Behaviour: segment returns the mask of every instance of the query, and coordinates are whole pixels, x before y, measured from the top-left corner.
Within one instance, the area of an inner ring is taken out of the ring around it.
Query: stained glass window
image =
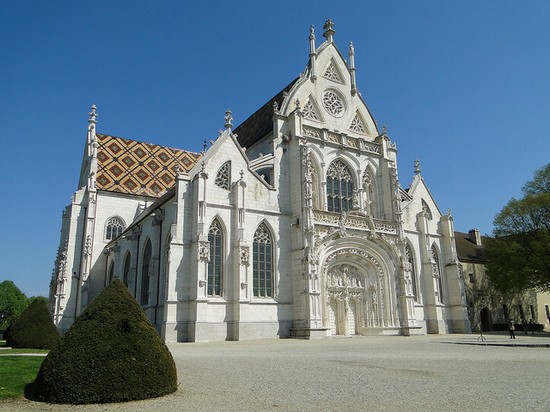
[[[257,229],[254,235],[253,244],[253,292],[255,297],[273,297],[273,276],[272,272],[273,268],[273,262],[272,241],[270,233],[265,224],[263,222]]]
[[[350,172],[347,166],[342,162],[336,159],[330,166],[327,173],[326,185],[327,195],[327,210],[334,212],[348,211],[352,209],[353,203],[353,180]]]
[[[221,296],[222,266],[223,246],[222,239],[223,241],[221,227],[219,222],[216,218],[213,222],[209,230],[208,238],[210,246],[210,259],[208,265],[208,275],[207,292],[209,296]]]

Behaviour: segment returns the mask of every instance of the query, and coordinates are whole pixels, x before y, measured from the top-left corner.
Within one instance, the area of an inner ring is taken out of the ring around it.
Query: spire
[[[350,42],[349,51],[350,68],[351,74],[351,91],[352,95],[355,95],[357,91],[356,86],[355,68],[354,61],[354,47],[352,42]]]
[[[317,76],[316,75],[315,69],[316,57],[315,38],[315,34],[314,27],[312,24],[310,27],[310,33],[309,37],[310,45],[310,78],[314,83],[315,81]]]
[[[331,43],[333,42],[333,35],[336,33],[333,29],[334,24],[331,19],[327,19],[323,27],[325,31],[323,34],[323,38],[324,36],[328,42]]]
[[[88,122],[91,123],[97,123],[97,120],[98,114],[96,110],[96,105],[94,104],[92,104],[91,108],[91,112],[89,113],[89,117]]]
[[[225,119],[225,128],[227,129],[231,129],[233,126],[233,120],[232,113],[230,109],[227,109]]]
[[[420,163],[418,159],[417,159],[415,160],[414,161],[414,171],[415,175],[419,175],[421,171],[420,167]]]

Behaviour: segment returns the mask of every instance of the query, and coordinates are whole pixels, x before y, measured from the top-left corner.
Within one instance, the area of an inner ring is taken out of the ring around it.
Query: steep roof
[[[252,146],[267,134],[273,130],[273,108],[275,101],[280,108],[285,96],[298,80],[300,78],[298,77],[288,85],[236,128],[234,129],[234,133],[238,135],[237,140],[241,146],[247,148]]]
[[[455,232],[456,249],[459,260],[465,262],[478,263],[482,264],[487,261],[483,258],[483,248],[481,245],[477,245],[470,239],[470,235],[467,233],[459,232]]]
[[[181,171],[189,171],[196,163],[202,154],[151,144],[123,138],[97,133],[98,144],[96,189],[100,190],[137,195],[142,195],[154,197],[159,197],[175,184],[176,166]]]

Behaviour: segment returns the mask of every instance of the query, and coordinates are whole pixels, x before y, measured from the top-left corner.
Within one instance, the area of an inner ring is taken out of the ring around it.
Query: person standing
[[[508,327],[510,335],[510,339],[515,339],[515,327],[513,322],[510,318],[508,321]]]

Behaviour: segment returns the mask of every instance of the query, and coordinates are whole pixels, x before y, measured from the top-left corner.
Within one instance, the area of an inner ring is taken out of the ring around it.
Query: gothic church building
[[[352,44],[346,61],[333,41],[333,24],[329,19],[324,25],[324,42],[317,48],[313,26],[310,30],[310,54],[306,70],[238,127],[233,128],[231,112],[226,113],[225,129],[203,153],[194,153],[98,133],[95,105],[89,116],[87,137],[78,188],[63,214],[60,245],[52,278],[50,297],[55,324],[63,332],[113,278],[122,279],[166,342],[234,340],[282,337],[318,338],[336,335],[397,335],[462,333],[470,331],[462,273],[457,259],[452,216],[440,212],[417,166],[410,188],[402,188],[398,179],[396,146],[384,130],[379,130],[357,87]]]

